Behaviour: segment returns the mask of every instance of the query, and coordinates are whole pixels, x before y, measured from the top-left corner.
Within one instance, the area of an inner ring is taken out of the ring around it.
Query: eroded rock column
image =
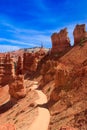
[[[87,38],[87,35],[86,28],[85,24],[81,24],[83,25],[76,25],[76,26],[73,32],[74,38],[74,45],[76,45],[82,41],[80,40],[85,40],[83,39]]]
[[[69,46],[70,48],[70,41],[68,35],[67,28],[60,30],[60,32],[58,33],[53,33],[51,37],[52,43],[52,47],[51,52],[56,53],[61,52],[68,48]]]
[[[10,83],[12,79],[15,74],[14,69],[14,64],[11,58],[10,59],[10,54],[8,54],[5,56],[0,58],[0,85],[3,86],[9,83],[9,81]]]
[[[26,95],[26,89],[24,85],[24,76],[22,75],[17,75],[19,76],[15,76],[13,79],[13,80],[9,85],[9,93],[12,101],[16,101],[20,99],[25,97]]]

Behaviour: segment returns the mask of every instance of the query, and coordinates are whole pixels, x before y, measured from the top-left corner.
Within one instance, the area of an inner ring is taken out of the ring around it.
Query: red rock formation
[[[14,65],[12,59],[11,59],[9,54],[5,55],[7,56],[1,57],[0,58],[0,84],[1,86],[6,84],[9,83],[14,75]]]
[[[74,45],[75,45],[81,42],[81,40],[85,39],[86,37],[87,39],[87,33],[85,27],[86,29],[85,24],[81,24],[83,25],[76,25],[76,26],[73,33],[74,37]]]
[[[55,71],[55,76],[54,81],[55,83],[54,88],[50,96],[51,103],[53,100],[54,102],[59,100],[60,98],[59,94],[61,90],[68,86],[67,83],[68,85],[69,75],[69,68],[66,66],[60,63],[57,67],[57,69]]]
[[[64,126],[66,127],[61,127],[60,130],[79,130],[76,128],[71,127],[67,126]]]
[[[69,68],[63,64],[60,63],[57,67],[55,78],[55,87],[61,87],[65,85],[66,85],[68,79],[69,73]]]
[[[16,75],[20,75],[23,74],[23,64],[22,59],[19,55],[16,68]]]
[[[43,86],[50,81],[52,81],[54,79],[54,75],[56,71],[57,62],[56,61],[52,61],[50,60],[48,61],[44,64],[43,65],[41,71],[42,78],[42,82],[41,85]]]
[[[34,53],[24,53],[23,60],[23,73],[26,74],[31,74],[31,73],[36,71],[37,67],[37,59]]]
[[[51,37],[52,43],[52,50],[51,51],[55,53],[55,52],[58,53],[56,52],[61,52],[68,48],[69,46],[70,48],[70,41],[67,35],[67,29],[66,28],[62,30],[58,33],[54,33]]]
[[[45,48],[40,48],[40,50],[35,53],[35,57],[36,56],[38,61],[39,61],[45,56],[46,52],[44,49]]]
[[[21,75],[17,76],[16,75],[13,79],[13,80],[9,85],[9,93],[11,97],[11,100],[15,101],[22,98],[26,96],[26,90],[24,84],[24,77]]]
[[[3,124],[5,125],[0,125],[0,130],[16,130],[14,125],[12,124]]]

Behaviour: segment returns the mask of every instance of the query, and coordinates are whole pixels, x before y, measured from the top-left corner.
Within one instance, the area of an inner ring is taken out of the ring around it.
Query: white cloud
[[[32,44],[20,41],[11,39],[1,38],[0,37],[0,42],[7,42],[15,44],[26,45],[35,46],[35,44]]]
[[[41,30],[30,29],[18,28],[11,24],[5,23],[6,22],[2,23],[3,25],[7,27],[7,32],[11,34],[13,38],[12,39],[8,39],[4,37],[5,38],[0,38],[0,42],[5,41],[3,42],[8,42],[12,44],[19,44],[21,46],[22,45],[27,46],[25,45],[33,47],[34,46],[40,46],[41,42],[42,43],[46,46],[47,46],[51,44],[50,34],[51,36],[51,34],[54,30],[53,31],[51,30],[39,31]],[[13,40],[16,39],[18,40]]]
[[[9,43],[13,45],[19,45],[21,49],[21,46],[30,47],[30,46],[32,47],[36,46],[40,46],[40,45],[42,42],[44,46],[47,47],[51,47],[51,38],[50,38],[52,33],[57,32],[58,32],[62,29],[66,27],[64,26],[58,27],[54,29],[50,30],[42,30],[44,31],[40,30],[36,29],[37,30],[33,29],[29,29],[19,28],[11,24],[3,22],[2,24],[7,27],[8,34],[9,32],[12,36],[12,39],[8,39],[4,37],[5,38],[0,38],[0,43],[3,42],[7,42],[9,45]],[[75,27],[76,23],[71,23],[73,24],[67,24],[66,26],[68,30],[68,35],[70,39],[71,43],[72,46],[74,42],[73,33],[73,31]],[[80,24],[85,22],[79,21],[79,25]]]
[[[0,45],[0,52],[5,52],[12,51],[20,49],[18,46],[5,45]]]

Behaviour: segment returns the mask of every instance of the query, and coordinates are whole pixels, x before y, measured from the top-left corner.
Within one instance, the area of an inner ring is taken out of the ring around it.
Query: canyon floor
[[[0,95],[0,125],[2,126],[4,124],[15,124],[15,128],[18,130],[47,130],[48,128],[48,127],[50,120],[50,114],[48,110],[49,109],[44,108],[43,106],[46,102],[47,104],[47,98],[45,94],[40,90],[36,90],[38,89],[38,82],[32,81],[25,81],[25,83],[27,87],[27,97],[25,99],[21,99],[17,104],[11,104],[11,102],[9,102],[9,99],[10,97],[8,93],[8,86],[6,86],[2,88],[0,88],[0,93],[1,91],[2,95]],[[27,117],[27,121],[26,119]],[[2,130],[1,128],[0,130]]]

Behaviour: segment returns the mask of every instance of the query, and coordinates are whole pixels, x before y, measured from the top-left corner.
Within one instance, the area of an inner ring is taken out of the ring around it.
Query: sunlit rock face
[[[12,78],[15,74],[14,68],[14,64],[11,58],[10,59],[10,54],[5,55],[7,56],[0,57],[0,85],[2,86],[9,83],[10,81],[11,83]]]
[[[11,100],[15,101],[25,97],[26,95],[26,89],[24,85],[24,76],[22,75],[18,75],[20,76],[16,76],[12,79],[14,80],[9,84],[9,92],[11,99]]]
[[[42,68],[40,72],[42,76],[42,79],[41,86],[43,86],[54,79],[54,76],[56,72],[57,62],[56,61],[48,60],[47,62],[42,65]]]
[[[79,130],[76,128],[71,127],[67,126],[64,126],[66,127],[61,127],[60,130]]]
[[[60,85],[60,87],[64,86],[67,82],[69,74],[69,70],[68,67],[63,64],[60,63],[57,67],[55,77],[55,87],[59,87]]]
[[[0,130],[16,130],[15,126],[13,125],[15,124],[7,123],[9,124],[0,125]]]
[[[69,68],[63,64],[60,63],[57,67],[55,72],[55,76],[54,81],[55,82],[54,89],[51,94],[50,96],[50,100],[53,101],[58,101],[60,98],[60,96],[58,96],[62,89],[66,86],[67,86],[68,81],[69,77]]]
[[[24,58],[23,63],[23,73],[26,74],[31,74],[31,73],[36,71],[37,67],[37,59],[34,53],[24,53],[23,60]]]
[[[76,25],[76,26],[73,32],[74,38],[74,45],[78,44],[79,43],[86,38],[87,38],[87,35],[86,28],[85,24],[81,24],[83,25]]]
[[[58,33],[53,33],[51,37],[52,43],[52,47],[51,51],[55,53],[56,52],[61,52],[68,48],[69,46],[70,48],[70,41],[68,35],[67,28],[60,30],[60,32]]]

